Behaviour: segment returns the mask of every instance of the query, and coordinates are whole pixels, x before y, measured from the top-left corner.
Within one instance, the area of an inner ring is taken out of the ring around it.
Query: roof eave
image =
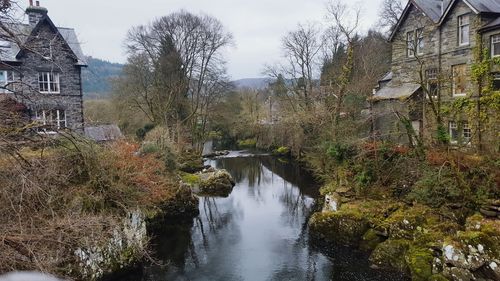
[[[442,25],[454,5],[455,3],[456,5],[457,0],[452,0],[449,4],[447,8],[441,16],[441,17],[438,23],[439,26]],[[480,11],[478,10],[471,4],[467,0],[463,0],[464,3],[471,8],[474,13],[476,14],[480,14]]]
[[[411,1],[408,1],[408,2],[403,12],[396,25],[393,29],[389,38],[389,41],[392,42],[396,34],[405,18],[412,4],[415,4]]]

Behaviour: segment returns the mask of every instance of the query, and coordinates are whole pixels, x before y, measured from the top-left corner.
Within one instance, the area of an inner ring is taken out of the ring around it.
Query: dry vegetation
[[[139,145],[123,142],[101,147],[84,140],[67,136],[65,140],[60,140],[45,148],[26,148],[19,152],[24,161],[3,154],[0,166],[0,250],[0,272],[15,270],[35,270],[79,277],[75,267],[78,263],[74,251],[79,248],[87,248],[103,246],[113,237],[113,231],[122,227],[123,219],[128,211],[140,210],[152,217],[162,215],[172,200],[176,200],[182,190],[179,186],[175,175],[166,169],[163,161],[155,153],[139,155]]]

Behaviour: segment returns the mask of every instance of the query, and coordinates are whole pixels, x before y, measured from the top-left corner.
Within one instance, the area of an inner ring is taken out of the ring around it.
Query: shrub
[[[257,140],[255,139],[245,139],[247,140],[242,140],[238,141],[238,147],[244,149],[246,149],[255,148],[257,144]]]
[[[273,154],[279,156],[286,156],[290,155],[290,149],[287,147],[282,146],[280,147],[276,148],[278,149],[273,150]]]
[[[136,135],[139,140],[144,140],[146,136],[149,132],[155,128],[155,125],[153,124],[146,124],[143,128],[139,128],[136,132]]]
[[[348,145],[337,143],[333,144],[330,144],[327,150],[327,155],[336,160],[337,163],[340,164],[344,162],[352,157],[356,154],[356,151],[354,147]]]
[[[160,148],[157,144],[148,142],[144,142],[146,143],[143,143],[140,150],[141,154],[145,155],[148,154],[155,154],[160,152]]]

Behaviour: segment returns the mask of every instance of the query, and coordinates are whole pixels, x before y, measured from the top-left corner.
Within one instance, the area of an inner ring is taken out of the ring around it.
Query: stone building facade
[[[30,118],[37,123],[41,131],[52,133],[65,128],[79,132],[83,132],[84,125],[83,112],[83,97],[81,71],[87,64],[74,30],[69,28],[56,27],[48,15],[48,10],[39,6],[38,0],[34,6],[31,0],[26,12],[29,19],[29,24],[8,23],[13,35],[11,39],[0,43],[0,95],[11,97],[25,105],[29,110]]]
[[[500,43],[497,52],[495,48],[496,37],[500,42],[500,1],[496,0],[410,0],[390,38],[393,52],[390,79],[383,79],[375,90],[372,99],[372,107],[375,118],[374,129],[381,138],[406,143],[410,142],[401,122],[402,118],[410,122],[414,131],[424,139],[434,133],[427,129],[432,127],[433,118],[429,118],[430,106],[430,99],[441,106],[462,97],[474,95],[477,88],[471,80],[471,67],[475,60],[476,47],[491,50],[491,56],[500,56]],[[445,116],[443,121],[452,143],[463,144],[470,144],[473,132],[465,117],[460,116]],[[500,91],[500,80],[494,84]]]

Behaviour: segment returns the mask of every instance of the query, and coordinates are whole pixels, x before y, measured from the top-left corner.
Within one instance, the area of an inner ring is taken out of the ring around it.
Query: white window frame
[[[438,98],[439,90],[439,89],[438,68],[431,68],[426,70],[427,86],[428,91],[431,92],[431,84],[435,84],[436,86],[436,91],[435,95],[432,95],[433,100]]]
[[[490,41],[491,39],[491,56],[492,58],[496,57],[500,57],[500,34],[494,34],[496,35],[492,35]],[[499,53],[497,54],[495,54],[495,45],[497,44],[499,45],[498,48]]]
[[[469,125],[468,121],[463,121],[462,123],[461,121],[462,129],[462,135],[464,144],[469,144],[471,143],[472,135],[472,130],[469,126]]]
[[[424,28],[420,28],[415,31],[416,40],[416,53],[419,55],[423,55],[424,53],[425,44],[424,37]]]
[[[459,46],[466,46],[470,44],[470,16],[469,14],[465,14],[458,17],[458,40]],[[467,29],[467,41],[463,38],[464,30]]]
[[[455,97],[463,97],[467,95],[466,90],[462,93],[457,93],[456,90],[456,73],[455,68],[461,66],[465,67],[465,72],[467,71],[467,64],[458,64],[452,66],[452,96]],[[464,79],[466,79],[467,74],[468,73],[463,73]]]
[[[39,72],[38,75],[38,83],[39,91],[40,93],[49,94],[60,94],[60,76],[58,72]],[[41,86],[39,85],[43,84],[47,84],[47,90],[43,90]],[[57,90],[54,91],[52,88],[52,85],[57,85]],[[41,76],[47,79],[46,81],[40,79]]]
[[[44,126],[53,125],[48,123],[47,117],[49,112],[55,113],[56,117],[54,121],[57,129],[58,130],[62,129],[67,128],[67,114],[66,110],[57,109],[53,109],[51,110],[36,110],[35,113],[34,119]],[[56,133],[53,131],[48,130],[50,131],[44,131],[47,133]],[[64,112],[64,116],[63,120],[61,117],[63,111]]]
[[[0,70],[5,78],[4,82],[0,80],[0,86],[3,88],[0,88],[0,93],[12,93],[16,91],[16,87],[15,83],[19,81],[19,76],[15,71],[9,70]],[[9,79],[9,75],[10,73],[10,77],[13,79]],[[12,87],[12,89],[8,89],[8,87]]]
[[[407,57],[410,58],[414,58],[415,56],[415,31],[410,31],[406,33],[407,39],[406,37],[407,43]]]

